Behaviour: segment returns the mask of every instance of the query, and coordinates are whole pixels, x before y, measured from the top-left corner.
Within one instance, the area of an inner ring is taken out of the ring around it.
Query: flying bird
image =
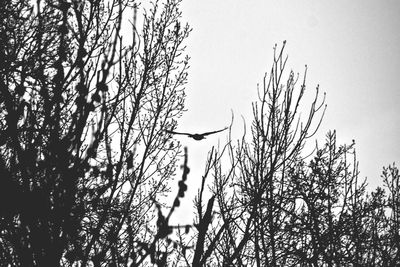
[[[175,131],[166,130],[167,133],[183,135],[187,135],[189,137],[199,141],[200,140],[205,139],[207,135],[209,135],[217,133],[225,130],[229,128],[227,127],[226,127],[223,129],[215,131],[207,132],[200,134],[194,133],[196,134],[187,133],[173,132]]]

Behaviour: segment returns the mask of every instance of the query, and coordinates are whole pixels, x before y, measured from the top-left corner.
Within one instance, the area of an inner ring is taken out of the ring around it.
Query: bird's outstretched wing
[[[202,133],[201,135],[204,136],[210,135],[216,133],[221,132],[227,129],[228,129],[228,127],[224,127],[226,128],[220,130],[209,132]]]
[[[184,135],[188,135],[188,136],[192,134],[188,133],[184,133],[176,132],[169,130],[165,130],[165,132],[173,134]]]

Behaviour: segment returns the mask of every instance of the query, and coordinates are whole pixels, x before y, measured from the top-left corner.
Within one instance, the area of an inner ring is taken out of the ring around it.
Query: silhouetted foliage
[[[188,58],[184,56],[184,42],[191,29],[180,22],[179,0],[139,4],[131,0],[97,0],[77,1],[57,0],[20,1],[6,0],[0,4],[1,22],[0,49],[0,119],[0,169],[1,211],[0,262],[14,266],[69,266],[78,262],[83,266],[90,264],[101,266],[134,265],[148,255],[152,255],[152,261],[160,264],[161,258],[154,256],[160,249],[142,254],[143,244],[154,244],[154,238],[165,238],[160,234],[166,225],[154,223],[163,219],[153,205],[169,191],[168,181],[175,175],[175,164],[182,148],[165,135],[164,130],[173,128],[184,107],[184,86],[187,78]],[[137,18],[141,21],[137,28]]]
[[[171,216],[187,196],[189,167],[187,150],[172,138],[172,134],[185,134],[197,140],[224,130],[195,134],[174,132],[178,119],[183,112],[189,58],[184,55],[184,42],[190,31],[190,26],[181,24],[180,0],[171,0],[139,3],[133,0],[3,0],[0,7],[0,266],[195,266],[400,266],[400,177],[398,168],[394,164],[384,168],[382,175],[383,186],[368,193],[366,180],[360,180],[354,142],[349,145],[337,145],[336,131],[329,132],[323,145],[306,155],[304,147],[318,129],[325,111],[325,95],[321,99],[318,85],[307,113],[302,106],[306,89],[307,66],[301,78],[292,71],[286,72],[287,58],[284,54],[285,41],[280,51],[275,47],[272,67],[258,91],[259,99],[254,103],[250,136],[233,142],[230,131],[228,142],[220,149],[212,147],[207,159],[201,184],[194,202],[196,220],[192,225],[171,225]],[[170,191],[169,183],[177,173],[178,161],[183,158],[181,179],[177,183],[178,192],[169,207],[167,196]]]
[[[283,54],[285,43],[280,51],[276,51],[271,71],[264,79],[257,102],[253,104],[253,117],[250,140],[245,135],[235,143],[230,139],[220,151],[213,148],[208,157],[202,185],[196,200],[198,231],[196,248],[191,255],[193,266],[395,266],[399,264],[398,240],[399,234],[399,173],[395,166],[384,168],[383,179],[387,191],[380,188],[370,194],[366,192],[367,182],[360,179],[354,141],[349,145],[337,145],[335,130],[328,133],[323,147],[317,144],[312,154],[305,154],[304,146],[318,129],[324,113],[324,98],[319,102],[319,86],[306,117],[300,117],[301,104],[306,88],[305,80],[307,67],[299,89],[295,90],[298,78],[293,71],[285,73],[287,58]],[[211,195],[208,202],[206,213],[202,211],[205,185],[208,176],[213,176]],[[214,214],[209,221],[203,219],[210,213]],[[185,255],[185,262],[189,262],[190,257]]]

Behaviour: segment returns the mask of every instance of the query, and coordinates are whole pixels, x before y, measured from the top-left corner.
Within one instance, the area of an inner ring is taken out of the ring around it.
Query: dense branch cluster
[[[78,1],[54,0],[22,1],[6,0],[1,3],[1,49],[0,94],[1,104],[0,146],[1,198],[2,202],[0,255],[1,261],[23,266],[58,266],[81,262],[84,266],[91,261],[94,265],[116,263],[126,265],[140,254],[139,242],[152,242],[155,225],[150,224],[156,216],[153,206],[155,201],[162,198],[169,190],[168,181],[175,175],[175,166],[181,152],[180,146],[165,135],[164,129],[173,127],[184,108],[184,87],[187,79],[188,57],[184,55],[184,42],[191,29],[180,21],[179,1],[157,2],[143,6],[132,0],[112,1]],[[145,15],[138,27],[136,21],[143,10]]]
[[[287,58],[283,56],[285,42],[280,51],[276,51],[271,72],[265,76],[262,88],[259,92],[259,100],[253,104],[254,117],[252,122],[250,140],[245,136],[235,144],[231,139],[220,151],[214,150],[209,155],[203,182],[211,175],[213,215],[212,220],[206,221],[201,219],[207,215],[209,204],[205,213],[201,211],[203,191],[199,191],[197,202],[199,223],[203,223],[201,229],[208,227],[207,233],[199,230],[198,237],[204,243],[201,257],[196,261],[196,250],[193,257],[193,266],[301,266],[395,266],[400,264],[399,227],[399,186],[400,177],[398,169],[395,165],[384,168],[382,177],[385,186],[367,194],[366,181],[359,178],[354,141],[349,145],[338,145],[336,141],[336,131],[328,132],[324,146],[316,146],[311,155],[304,155],[304,143],[313,136],[318,129],[325,110],[325,95],[320,102],[318,86],[307,117],[303,118],[299,115],[305,110],[300,106],[306,88],[305,73],[299,90],[295,90],[297,79],[293,72],[289,72],[284,83],[285,69]]]
[[[285,42],[279,51],[275,46],[272,67],[258,90],[259,100],[252,105],[253,117],[249,135],[235,142],[230,133],[227,143],[220,149],[212,147],[205,164],[205,170],[194,204],[195,219],[192,225],[171,225],[170,219],[174,211],[189,197],[185,194],[190,185],[188,154],[172,136],[178,119],[184,111],[185,89],[189,67],[184,42],[192,29],[181,22],[180,0],[170,0],[139,3],[133,0],[3,0],[0,6],[0,266],[7,266],[195,266],[400,266],[400,173],[394,164],[382,170],[383,187],[367,193],[365,180],[360,179],[354,144],[338,145],[335,131],[329,132],[323,145],[317,146],[311,155],[304,155],[304,147],[318,129],[325,111],[325,95],[321,98],[318,86],[307,113],[302,105],[306,89],[307,66],[303,77],[286,71],[287,58],[284,54]],[[177,183],[178,191],[173,201],[169,201],[170,183],[178,173],[183,174]],[[186,134],[198,140],[221,130],[202,134]],[[183,159],[182,171],[177,170],[179,159]]]

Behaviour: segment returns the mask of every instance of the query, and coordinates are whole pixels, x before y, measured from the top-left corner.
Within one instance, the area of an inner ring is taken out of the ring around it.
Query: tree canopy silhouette
[[[172,225],[170,218],[186,196],[189,175],[188,152],[170,134],[185,134],[197,141],[226,129],[197,134],[175,132],[177,121],[184,111],[185,89],[190,59],[185,54],[185,41],[191,31],[190,27],[182,22],[179,0],[170,0],[139,3],[133,0],[2,0],[0,7],[0,266],[215,266],[400,266],[400,175],[395,163],[382,169],[382,186],[368,193],[366,180],[360,178],[354,142],[349,145],[337,144],[336,131],[328,131],[325,142],[308,155],[304,155],[304,147],[318,129],[325,111],[325,99],[317,86],[307,114],[302,106],[306,88],[307,66],[302,77],[292,71],[286,71],[288,58],[284,53],[285,41],[280,49],[275,45],[271,71],[267,74],[258,90],[258,100],[252,104],[253,114],[249,137],[245,132],[240,140],[233,140],[230,127],[226,144],[220,148],[212,147],[205,163],[205,169],[194,203],[194,222],[190,225]],[[170,182],[179,174],[177,184],[178,192],[169,204]],[[179,159],[183,161],[180,171],[177,167]]]
[[[399,172],[395,164],[383,169],[383,180],[386,190],[379,188],[369,194],[366,189],[366,180],[360,179],[354,141],[349,145],[338,145],[336,139],[336,131],[328,132],[322,146],[317,143],[313,152],[305,154],[304,146],[314,135],[318,129],[325,111],[325,95],[320,99],[319,85],[315,91],[315,96],[308,108],[304,108],[303,98],[306,92],[306,81],[307,65],[302,79],[292,71],[285,71],[288,57],[284,55],[285,42],[279,51],[276,46],[271,71],[267,74],[258,90],[258,100],[253,105],[253,118],[249,137],[244,134],[242,139],[235,141],[230,138],[224,147],[210,151],[202,181],[195,203],[196,207],[198,232],[196,248],[190,256],[185,256],[185,261],[193,266],[394,266],[400,264],[399,235]],[[203,199],[211,193],[211,197],[206,204]],[[206,184],[212,189],[209,193],[205,191]]]
[[[151,253],[153,262],[158,261],[156,251],[146,251],[143,244],[151,244],[158,225],[152,223],[157,216],[153,205],[169,191],[168,181],[175,175],[175,163],[182,153],[180,145],[167,138],[163,129],[175,127],[177,117],[184,111],[185,87],[189,59],[184,53],[184,42],[190,31],[189,26],[181,23],[180,1],[157,1],[140,5],[133,0],[43,1],[24,1],[5,0],[0,5],[1,22],[0,45],[0,119],[0,170],[1,210],[0,262],[14,266],[48,266],[69,265],[79,262],[83,265],[125,265],[138,262]]]

